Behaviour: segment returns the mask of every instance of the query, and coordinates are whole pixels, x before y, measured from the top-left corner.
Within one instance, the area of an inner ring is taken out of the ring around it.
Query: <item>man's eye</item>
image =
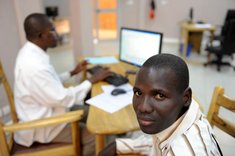
[[[139,91],[134,91],[134,93],[136,96],[140,96],[141,94],[141,92]]]
[[[158,92],[155,96],[155,99],[159,100],[163,100],[165,97],[163,94],[159,93]]]

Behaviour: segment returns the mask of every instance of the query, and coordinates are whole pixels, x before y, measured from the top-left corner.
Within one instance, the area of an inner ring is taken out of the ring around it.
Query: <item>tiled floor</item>
[[[229,67],[225,67],[221,69],[221,72],[217,72],[216,68],[211,66],[205,67],[204,68],[203,64],[206,60],[205,52],[201,52],[203,53],[200,55],[196,53],[191,53],[190,57],[186,60],[189,60],[188,64],[190,72],[190,85],[193,91],[193,94],[198,100],[204,108],[204,113],[207,114],[209,107],[214,87],[221,84],[225,89],[225,93],[229,96],[235,98],[235,71]],[[51,60],[55,67],[58,72],[61,72],[70,69],[74,66],[74,61],[72,52],[71,45],[64,45],[54,49],[49,50],[49,54],[51,55]],[[223,152],[225,156],[233,156],[235,152],[235,139],[227,135],[218,129],[215,129],[215,133],[221,146]],[[109,41],[107,42],[101,42],[95,45],[95,55],[118,55],[118,46],[117,42],[113,41]],[[172,43],[163,43],[162,53],[171,53],[179,55],[178,50],[178,44]],[[235,117],[232,113],[228,113],[223,111],[221,114],[234,121]],[[232,63],[235,65],[235,58]],[[195,61],[200,63],[190,63]]]

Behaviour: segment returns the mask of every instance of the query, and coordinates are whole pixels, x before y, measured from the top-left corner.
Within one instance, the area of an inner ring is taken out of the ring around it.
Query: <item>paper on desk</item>
[[[118,63],[118,61],[115,57],[111,56],[107,56],[109,57],[88,57],[84,59],[86,60],[91,64],[111,64]]]
[[[209,28],[213,25],[209,24],[205,24],[207,23],[203,24],[197,24],[199,23],[195,24],[195,27],[200,28]]]
[[[104,93],[98,95],[86,101],[86,103],[90,104],[91,105],[95,106],[107,112],[112,113],[113,113],[119,110],[132,103],[133,92],[128,90],[127,93],[118,95],[116,96],[111,95],[110,93],[113,88],[115,88],[114,86],[110,85],[108,86],[104,86],[101,88],[106,88],[104,92]],[[124,88],[128,88],[128,89],[132,88],[132,86],[128,84],[129,85],[124,86]],[[123,88],[123,85],[122,86]]]

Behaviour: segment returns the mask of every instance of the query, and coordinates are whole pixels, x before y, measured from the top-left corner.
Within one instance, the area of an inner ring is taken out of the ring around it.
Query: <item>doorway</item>
[[[93,34],[94,40],[95,42],[105,40],[116,40],[118,35],[118,0],[94,0],[94,14]]]

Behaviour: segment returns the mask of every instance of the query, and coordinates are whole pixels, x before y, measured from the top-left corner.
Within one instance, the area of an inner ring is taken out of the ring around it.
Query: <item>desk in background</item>
[[[119,134],[136,130],[140,129],[139,128],[139,127],[134,110],[131,104],[122,109],[116,112],[111,114],[100,109],[94,106],[90,105],[90,107],[88,115],[87,124],[88,130],[92,133],[96,135],[96,155],[104,148],[105,144],[105,137],[106,135],[115,134]],[[128,64],[122,62],[118,62],[120,63],[105,65],[106,66],[110,68],[110,70],[111,70],[117,73],[122,74],[124,75],[126,70],[131,69],[135,68],[134,67]],[[92,88],[92,96],[95,96],[103,92],[102,91],[101,86],[103,85],[107,85],[107,83],[105,82],[100,82],[95,84],[94,84]],[[135,79],[135,75],[129,75],[129,83],[133,85]],[[107,105],[109,104],[108,102]]]
[[[181,39],[183,39],[183,50],[182,55],[185,60],[187,53],[188,42],[193,42],[195,50],[198,51],[200,51],[200,47],[201,43],[202,35],[204,31],[208,31],[211,32],[211,40],[212,40],[214,35],[214,31],[216,30],[215,26],[208,24],[201,24],[191,23],[183,22],[181,25]],[[190,39],[190,33],[192,33],[192,37]]]

